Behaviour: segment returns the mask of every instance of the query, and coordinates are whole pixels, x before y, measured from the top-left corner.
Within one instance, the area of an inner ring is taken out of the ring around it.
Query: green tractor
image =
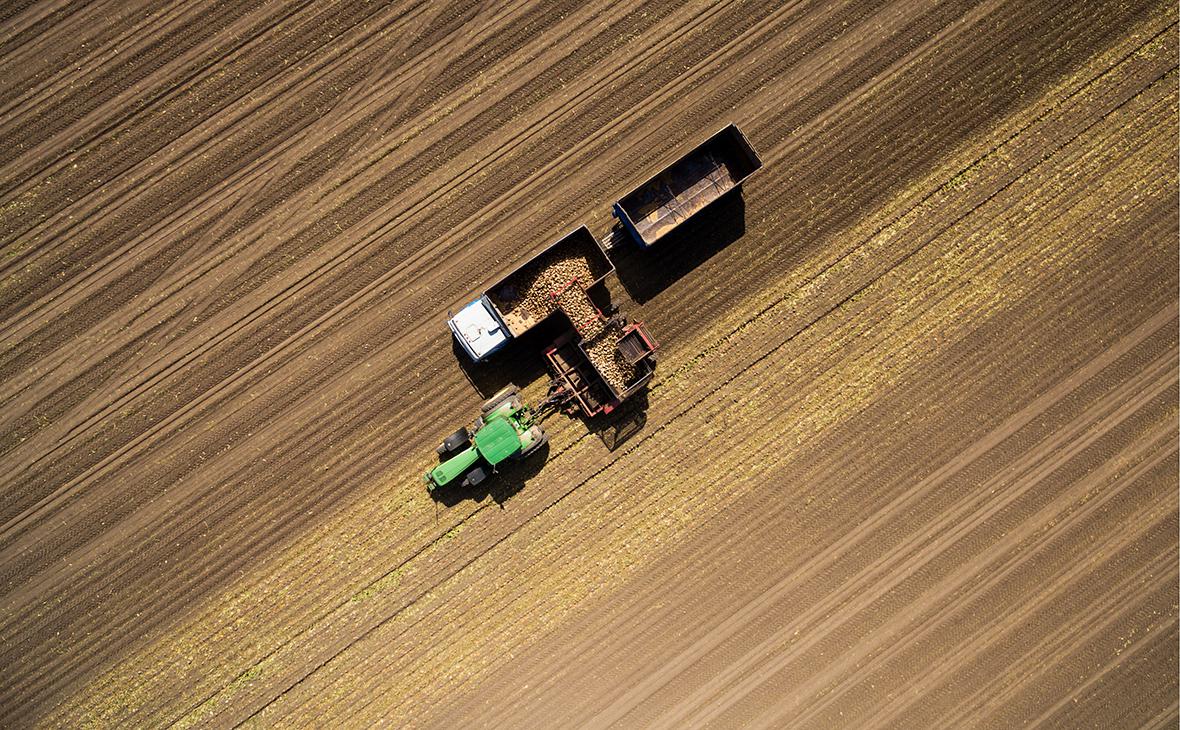
[[[481,415],[469,429],[463,427],[446,438],[437,450],[441,463],[424,475],[429,492],[456,483],[464,487],[473,487],[482,483],[496,470],[496,466],[505,461],[523,459],[534,452],[547,442],[548,438],[540,424],[538,415],[522,403],[518,389],[511,384],[486,401],[481,410]]]

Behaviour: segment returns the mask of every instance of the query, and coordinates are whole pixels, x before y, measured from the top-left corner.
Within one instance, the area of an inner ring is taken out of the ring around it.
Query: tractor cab
[[[506,460],[518,454],[522,448],[521,438],[509,417],[500,417],[486,423],[475,435],[475,448],[483,459],[493,467]]]

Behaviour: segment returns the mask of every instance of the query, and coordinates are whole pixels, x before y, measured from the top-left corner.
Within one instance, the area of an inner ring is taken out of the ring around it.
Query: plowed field
[[[0,725],[33,726],[836,727],[1175,727],[1178,717],[1178,12],[1173,2],[987,0],[616,2],[408,2],[16,0],[0,6]],[[534,401],[546,390],[538,338],[527,338],[486,368],[462,367],[444,323],[446,312],[580,223],[605,236],[612,202],[728,122],[739,124],[766,165],[743,188],[652,251],[620,249],[611,296],[662,343],[638,432],[618,442],[582,420],[549,416],[549,453],[505,471],[489,489],[430,498],[421,480],[438,440],[475,416],[483,396],[512,380]]]

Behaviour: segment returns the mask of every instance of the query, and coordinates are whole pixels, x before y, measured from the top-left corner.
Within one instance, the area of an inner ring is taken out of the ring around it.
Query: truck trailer
[[[478,362],[560,311],[569,320],[571,329],[544,352],[553,380],[550,397],[571,412],[580,411],[588,417],[610,412],[647,383],[653,377],[656,343],[640,323],[630,321],[620,314],[603,315],[590,294],[615,269],[601,245],[583,225],[552,244],[495,283],[449,320],[449,327],[468,356]]]
[[[448,319],[448,324],[460,346],[475,361],[481,361],[502,348],[513,338],[522,335],[560,310],[551,294],[577,278],[586,290],[600,283],[615,269],[596,237],[584,226],[580,226],[558,240],[487,288],[480,296]]]
[[[763,164],[737,125],[729,124],[696,147],[624,196],[613,205],[613,215],[641,248],[651,247],[677,227],[726,194],[739,188]]]

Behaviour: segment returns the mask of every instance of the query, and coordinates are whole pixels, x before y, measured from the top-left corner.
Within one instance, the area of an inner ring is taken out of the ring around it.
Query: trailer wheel
[[[480,467],[476,467],[467,473],[462,483],[463,487],[473,487],[477,486],[486,480],[488,476],[487,472],[481,465]]]
[[[445,457],[459,452],[466,448],[470,445],[470,436],[466,428],[461,428],[446,438],[440,447],[436,450],[440,457]]]
[[[508,385],[499,391],[489,399],[485,401],[481,409],[481,415],[485,416],[493,411],[507,399],[516,396],[520,390],[514,385]]]

